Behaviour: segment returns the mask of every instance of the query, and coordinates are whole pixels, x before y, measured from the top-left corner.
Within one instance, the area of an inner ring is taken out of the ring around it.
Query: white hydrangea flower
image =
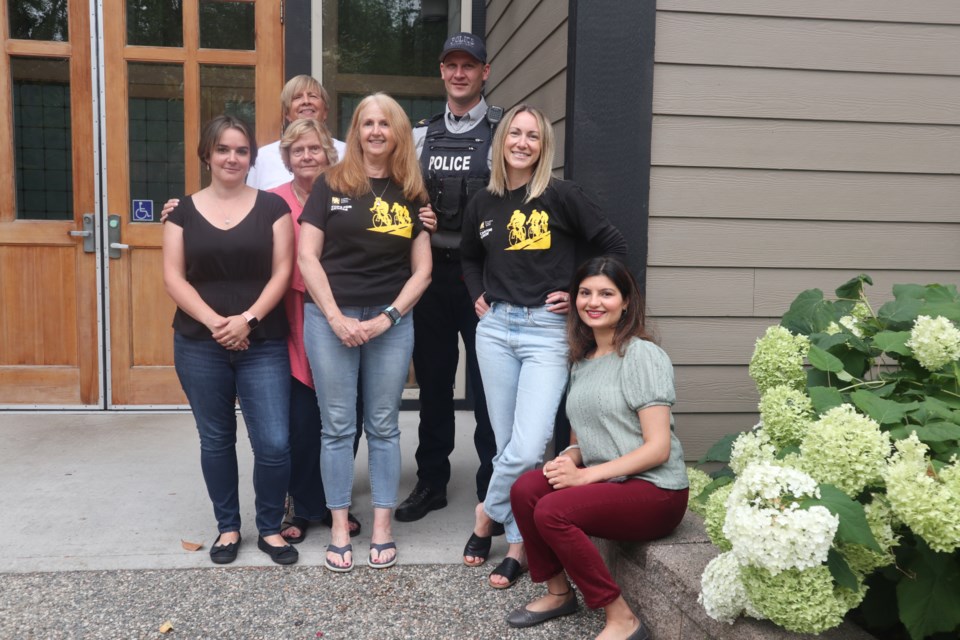
[[[742,433],[732,444],[729,465],[735,474],[739,474],[752,462],[768,461],[772,462],[775,458],[776,451],[764,429]]]
[[[863,338],[863,334],[858,325],[858,319],[851,315],[840,317],[839,324],[845,328],[851,333],[857,337]]]
[[[887,456],[890,452],[890,440],[888,434],[880,430],[879,424],[870,418],[859,413],[852,405],[844,404],[828,411],[809,426],[800,446],[802,469],[824,483],[833,484],[850,496],[854,498],[868,485],[880,483]]]
[[[889,462],[885,476],[888,498],[894,514],[926,541],[932,550],[948,553],[960,548],[960,463],[955,455],[950,464],[934,474],[926,455],[928,448],[913,432],[908,438],[895,442],[896,451]]]
[[[768,390],[761,398],[759,405],[761,420],[764,426],[764,431],[773,445],[779,449],[791,445],[799,445],[814,416],[811,399],[803,392],[785,385],[779,385]]]
[[[806,336],[793,334],[784,327],[776,325],[768,328],[763,336],[756,341],[755,350],[748,369],[749,374],[762,394],[768,389],[781,384],[800,389],[805,388],[806,374],[803,368],[804,360],[809,350],[810,342]]]
[[[834,335],[842,331],[841,327],[835,322],[831,321],[831,322],[824,331],[827,335]]]
[[[792,568],[801,569],[820,565],[825,562],[840,520],[822,505],[800,510],[798,499],[806,497],[819,497],[818,482],[804,472],[766,462],[750,464],[739,476],[735,482],[726,503],[727,513],[723,527],[723,534],[732,546],[732,551],[742,564],[761,567],[773,574]]]
[[[701,591],[698,597],[698,601],[704,608],[707,614],[715,620],[731,624],[746,610],[754,609],[749,605],[747,595],[740,578],[740,565],[736,556],[731,551],[717,556],[706,566],[701,578]]]
[[[932,318],[928,316],[922,315],[917,317],[906,345],[912,350],[915,357],[922,367],[932,372],[938,371],[948,364],[960,358],[960,331],[947,318],[941,317]]]
[[[704,517],[705,508],[705,504],[699,503],[696,499],[707,485],[714,481],[711,477],[700,469],[693,467],[686,467],[689,487],[689,492],[688,509]]]

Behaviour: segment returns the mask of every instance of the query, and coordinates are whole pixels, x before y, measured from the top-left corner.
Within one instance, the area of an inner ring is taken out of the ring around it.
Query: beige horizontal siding
[[[735,168],[726,169],[680,166],[674,167],[656,166],[651,169],[651,190],[650,209],[653,215],[660,217],[704,217],[827,220],[945,222],[957,222],[960,217],[960,174],[943,175],[766,170]]]
[[[960,77],[777,69],[666,64],[656,64],[654,112],[662,114],[897,123],[960,124]]]
[[[758,415],[754,413],[718,413],[686,414],[678,412],[674,414],[676,433],[682,444],[686,460],[695,460],[702,456],[716,441],[725,435],[750,429],[758,422]]]
[[[650,220],[648,264],[663,266],[713,266],[718,267],[880,269],[960,270],[960,225],[935,223],[925,224],[804,221],[655,218]]]
[[[653,323],[661,346],[668,354],[675,365],[745,365],[749,363],[756,339],[762,336],[768,326],[779,323],[779,318],[767,318],[657,317]],[[728,370],[724,367],[716,371],[722,377]]]
[[[675,381],[677,400],[674,411],[678,413],[752,412],[757,410],[758,396],[755,384],[749,376],[747,366],[712,367],[708,366],[675,366]]]
[[[674,116],[654,116],[652,140],[652,163],[658,165],[732,167],[849,171],[960,174],[960,127],[921,125],[821,122],[808,121]]]
[[[960,4],[955,0],[920,0],[912,2],[901,0],[808,0],[789,2],[764,0],[681,0],[657,0],[658,10],[698,12],[716,14],[733,14],[779,16],[799,18],[823,18],[843,20],[860,20],[897,22],[906,23],[960,24]]]
[[[817,20],[759,16],[723,15],[657,11],[655,60],[659,62],[790,69],[828,69],[832,70],[945,75],[960,75],[960,25],[901,24],[831,20]],[[799,6],[802,2],[783,2],[782,5]]]

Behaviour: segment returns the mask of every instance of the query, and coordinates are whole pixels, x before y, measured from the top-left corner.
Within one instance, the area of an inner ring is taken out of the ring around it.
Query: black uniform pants
[[[492,471],[492,460],[496,453],[496,443],[488,415],[475,349],[475,335],[478,319],[463,279],[459,260],[444,260],[435,250],[432,281],[414,309],[415,342],[413,360],[420,392],[420,408],[419,443],[416,453],[419,481],[437,490],[445,490],[451,475],[449,457],[455,446],[455,424],[453,390],[459,357],[458,334],[462,337],[466,348],[468,376],[473,395],[476,424],[474,440],[480,463],[476,476],[478,501],[484,500]]]

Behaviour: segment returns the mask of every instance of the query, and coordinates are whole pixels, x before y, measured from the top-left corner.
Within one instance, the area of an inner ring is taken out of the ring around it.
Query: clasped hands
[[[381,314],[364,321],[345,316],[341,316],[330,322],[331,328],[344,346],[349,347],[361,346],[385,332],[392,326],[392,321],[385,315]]]
[[[224,317],[219,316],[210,324],[207,325],[211,332],[213,338],[222,346],[228,350],[243,351],[249,349],[249,341],[248,337],[251,330],[247,321],[242,315]]]
[[[565,454],[561,454],[552,460],[545,463],[543,467],[543,473],[552,489],[556,490],[565,488],[581,486],[589,483],[585,476],[586,469],[579,467],[571,457]]]

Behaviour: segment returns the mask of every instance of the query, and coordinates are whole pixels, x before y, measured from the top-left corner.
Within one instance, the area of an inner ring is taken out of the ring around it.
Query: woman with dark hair
[[[489,586],[502,589],[512,586],[524,570],[523,538],[510,509],[509,490],[520,475],[540,464],[554,429],[554,421],[568,378],[565,320],[570,298],[567,291],[576,268],[578,251],[587,247],[594,254],[624,254],[627,246],[620,232],[604,217],[595,203],[574,183],[552,178],[554,139],[552,127],[541,111],[525,104],[511,109],[500,123],[492,143],[490,185],[471,199],[465,210],[461,247],[464,278],[480,318],[476,334],[476,349],[497,449],[485,502],[476,507],[474,529],[464,549],[464,563],[475,567],[487,560],[496,523],[503,523],[509,547],[505,559],[490,573]]]
[[[400,479],[399,408],[413,350],[413,320],[411,310],[429,284],[432,262],[429,238],[416,213],[429,202],[415,153],[409,119],[395,99],[379,92],[362,99],[353,115],[344,159],[317,179],[301,216],[298,262],[306,288],[304,340],[316,387],[323,428],[321,439],[321,471],[328,506],[334,518],[325,564],[330,571],[345,572],[354,568],[346,512],[351,503],[353,478],[353,441],[357,426],[356,402],[359,379],[363,400],[363,424],[367,436],[374,521],[367,565],[381,570],[397,562],[397,551],[390,526]]]
[[[211,185],[183,199],[170,214],[163,231],[163,268],[165,288],[178,307],[173,321],[175,369],[195,417],[201,445],[201,468],[218,524],[219,535],[209,551],[212,562],[222,565],[236,559],[240,537],[235,403],[238,398],[254,454],[254,484],[259,548],[279,564],[296,563],[299,553],[280,536],[290,464],[288,434],[290,368],[286,344],[287,322],[281,300],[289,285],[293,261],[293,233],[289,207],[280,197],[248,187],[244,180],[258,153],[249,125],[237,118],[225,115],[214,118],[203,129],[198,147],[198,155],[210,173]]]
[[[513,627],[527,627],[577,612],[577,599],[569,582],[576,584],[589,608],[604,608],[607,623],[597,640],[647,640],[649,634],[623,597],[589,536],[618,540],[642,541],[664,537],[678,526],[687,508],[688,484],[681,444],[675,435],[671,410],[675,397],[672,365],[667,354],[653,343],[645,325],[644,301],[632,275],[620,261],[610,258],[595,258],[580,266],[571,289],[577,311],[568,318],[568,337],[572,367],[566,408],[572,426],[571,445],[541,469],[524,474],[511,489],[511,503],[525,546],[532,580],[547,583],[547,594],[512,612],[506,620]]]

